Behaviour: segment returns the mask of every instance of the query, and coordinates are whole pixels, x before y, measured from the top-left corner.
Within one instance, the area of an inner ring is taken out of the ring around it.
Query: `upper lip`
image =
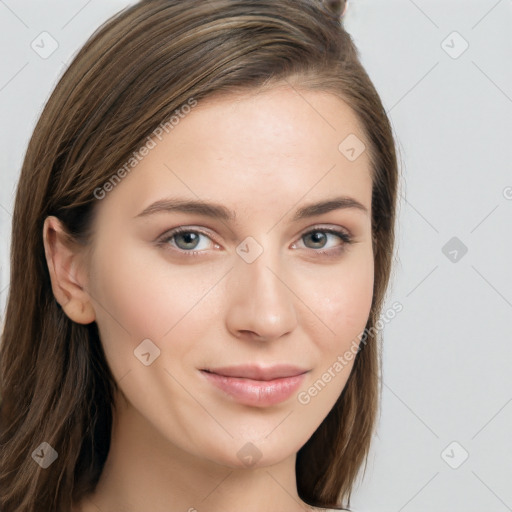
[[[224,376],[264,381],[295,376],[302,374],[308,371],[299,367],[287,364],[279,364],[265,367],[256,365],[243,365],[224,367],[208,368],[202,370]]]

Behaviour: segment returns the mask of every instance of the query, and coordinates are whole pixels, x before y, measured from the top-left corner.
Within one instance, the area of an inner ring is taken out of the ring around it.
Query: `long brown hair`
[[[20,176],[13,215],[10,287],[0,354],[0,509],[5,512],[67,511],[96,485],[109,449],[115,381],[106,362],[96,324],[82,325],[70,321],[54,298],[44,254],[42,228],[46,216],[55,215],[63,222],[72,237],[85,245],[89,239],[91,222],[97,202],[93,191],[102,186],[158,126],[186,102],[288,81],[299,87],[331,92],[347,102],[359,119],[368,140],[373,183],[372,202],[372,235],[375,271],[373,302],[366,329],[369,334],[361,345],[345,388],[331,411],[297,455],[296,470],[299,496],[310,505],[335,508],[348,501],[360,468],[366,460],[378,412],[380,356],[375,324],[380,314],[391,271],[398,172],[393,135],[383,105],[359,59],[358,53],[339,16],[344,2],[308,0],[144,0],[118,13],[94,33],[64,74],[47,103],[30,140]],[[43,441],[52,446],[59,455],[49,469],[42,469],[30,456]]]

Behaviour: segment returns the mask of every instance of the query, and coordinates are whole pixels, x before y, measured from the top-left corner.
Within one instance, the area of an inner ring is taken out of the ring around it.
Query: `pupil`
[[[322,242],[326,235],[324,233],[320,232],[315,232],[311,234],[311,236],[313,240],[313,242],[317,244]]]
[[[184,233],[179,235],[178,238],[182,237],[181,238],[185,241],[185,245],[192,244],[195,248],[194,241],[196,241],[197,243],[198,235],[195,233],[190,233],[192,232],[188,233]],[[191,247],[186,247],[189,248]]]

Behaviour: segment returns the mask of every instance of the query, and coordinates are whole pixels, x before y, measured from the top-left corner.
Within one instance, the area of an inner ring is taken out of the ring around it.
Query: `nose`
[[[230,272],[228,286],[229,300],[226,321],[228,329],[236,338],[259,341],[270,341],[278,339],[284,335],[293,331],[297,324],[297,316],[294,303],[297,298],[287,281],[287,276],[277,258],[271,258],[268,250],[264,251],[254,262],[248,263],[241,258],[236,259],[235,268]]]

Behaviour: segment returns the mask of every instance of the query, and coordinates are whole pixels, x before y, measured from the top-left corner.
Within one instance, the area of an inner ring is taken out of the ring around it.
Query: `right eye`
[[[203,243],[201,248],[201,238],[212,240],[205,232],[189,228],[180,227],[167,232],[159,239],[158,244],[164,248],[172,250],[180,252],[185,255],[190,256],[196,256],[200,253],[208,249],[208,244]],[[214,245],[218,248],[218,244],[214,243]]]

